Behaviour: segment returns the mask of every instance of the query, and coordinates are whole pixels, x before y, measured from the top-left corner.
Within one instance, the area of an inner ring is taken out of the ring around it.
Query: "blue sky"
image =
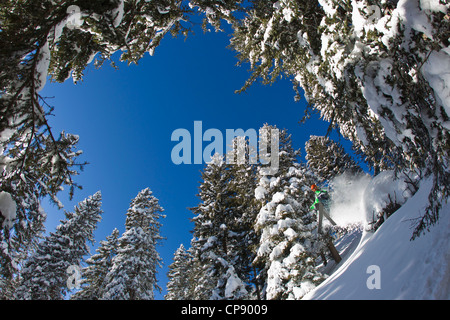
[[[200,28],[195,28],[196,33],[186,40],[182,37],[164,39],[151,58],[148,54],[135,66],[118,63],[119,71],[106,64],[97,71],[92,65],[87,68],[83,81],[75,86],[70,78],[64,84],[50,83],[40,92],[42,96],[51,97],[46,102],[55,107],[54,116],[49,120],[54,132],[66,131],[80,136],[79,149],[85,152],[79,159],[90,163],[76,180],[84,189],[75,193],[74,201],[69,201],[67,194],[63,192],[59,197],[65,206],[64,210],[71,211],[78,202],[101,189],[103,197],[103,219],[96,231],[96,244],[110,234],[115,227],[124,232],[125,215],[130,202],[140,190],[149,187],[165,209],[166,218],[162,220],[161,234],[167,238],[159,249],[165,266],[159,270],[159,284],[164,292],[156,298],[161,299],[165,292],[167,267],[172,263],[173,254],[182,242],[187,248],[190,242],[192,225],[188,220],[194,215],[186,208],[198,205],[197,195],[203,165],[174,165],[171,160],[171,150],[178,143],[170,141],[173,130],[181,128],[187,129],[193,135],[194,121],[202,121],[203,132],[211,128],[219,129],[225,135],[225,129],[257,129],[267,122],[289,130],[292,135],[294,147],[301,148],[304,156],[304,144],[310,135],[325,135],[329,124],[313,119],[308,121],[306,125],[299,125],[305,106],[306,101],[294,102],[294,93],[290,80],[281,80],[271,86],[255,84],[245,93],[235,94],[249,76],[248,66],[236,67],[237,59],[234,52],[226,48],[230,42],[227,33],[203,33]],[[64,216],[62,211],[49,204],[43,204],[48,214],[47,230],[51,232]]]

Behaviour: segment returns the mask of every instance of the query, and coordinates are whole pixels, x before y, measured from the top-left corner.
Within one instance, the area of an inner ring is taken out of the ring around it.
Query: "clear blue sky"
[[[164,39],[153,57],[146,55],[137,66],[118,63],[119,71],[115,70],[106,63],[99,71],[90,65],[85,72],[84,82],[74,85],[71,79],[62,84],[48,83],[41,95],[54,98],[47,101],[56,108],[50,122],[55,132],[63,130],[80,136],[79,148],[85,152],[80,159],[90,163],[76,180],[83,187],[83,191],[77,191],[72,202],[64,192],[59,196],[67,211],[71,211],[78,202],[101,189],[103,197],[103,219],[96,231],[96,245],[116,228],[123,233],[126,214],[130,202],[140,190],[149,187],[165,209],[166,218],[162,220],[162,235],[167,238],[159,249],[165,265],[159,272],[159,284],[164,291],[156,298],[161,299],[165,293],[167,267],[172,263],[173,254],[181,243],[189,248],[192,226],[189,220],[194,215],[186,208],[198,205],[197,195],[202,165],[174,165],[171,160],[171,150],[178,143],[170,141],[172,132],[179,128],[185,128],[193,134],[194,121],[202,121],[204,131],[210,128],[220,129],[225,136],[225,129],[257,129],[267,122],[288,130],[292,134],[294,147],[301,148],[304,156],[304,144],[310,135],[325,135],[328,124],[317,120],[309,120],[306,125],[300,126],[298,122],[303,115],[306,101],[294,102],[294,92],[290,81],[282,80],[271,86],[255,84],[244,94],[235,94],[249,76],[248,66],[236,67],[237,59],[234,52],[226,48],[230,42],[227,33],[204,33],[199,27],[185,42],[183,37]],[[51,232],[64,216],[63,211],[44,203],[48,216],[47,230]]]

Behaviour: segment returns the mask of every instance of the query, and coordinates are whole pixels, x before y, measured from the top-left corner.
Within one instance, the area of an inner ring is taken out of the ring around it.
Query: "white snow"
[[[50,62],[50,53],[49,44],[47,40],[46,43],[40,48],[38,62],[36,66],[35,74],[36,76],[36,92],[37,92],[41,91],[44,87],[46,83],[47,80],[48,70]]]
[[[280,192],[278,192],[274,194],[272,200],[273,203],[278,203],[284,200],[285,196],[284,197],[284,193]]]
[[[296,300],[304,296],[305,294],[306,293],[311,291],[315,286],[312,282],[308,281],[303,281],[305,282],[302,282],[300,287],[294,287],[293,290]]]
[[[281,204],[278,204],[275,211],[275,217],[280,218],[282,218],[285,213],[294,212],[294,210],[290,204],[285,205]],[[279,220],[282,221],[286,221],[284,220]]]
[[[371,177],[367,175],[354,176],[349,174],[345,174],[335,177],[330,184],[332,188],[330,194],[332,201],[330,208],[330,214],[333,219],[338,225],[343,226],[350,224],[365,223],[365,211],[364,194],[367,187],[371,181]]]
[[[225,163],[222,155],[218,153],[216,153],[210,158],[212,159],[208,162],[206,162],[208,165],[223,166],[224,164]]]
[[[450,236],[450,203],[443,204],[437,225],[431,227],[430,231],[410,242],[410,239],[413,231],[414,219],[421,217],[427,204],[428,196],[432,186],[432,179],[423,180],[418,192],[412,197],[374,233],[364,232],[358,246],[353,253],[339,264],[336,271],[326,280],[315,289],[307,294],[303,299],[450,299],[450,252],[448,244]],[[379,290],[367,285],[371,280],[373,270],[379,270]]]
[[[446,5],[439,3],[442,1],[438,0],[420,0],[420,7],[424,10],[429,10],[431,11],[447,13],[447,9]]]
[[[260,186],[258,186],[255,190],[255,198],[258,200],[264,199],[265,195],[267,192],[267,191],[264,187]]]
[[[320,5],[323,9],[327,15],[332,16],[336,13],[336,10],[333,5],[332,5],[330,0],[320,0],[318,1]]]
[[[289,228],[283,232],[285,236],[289,239],[292,239],[296,237],[297,235],[297,233],[291,228]]]
[[[403,176],[400,176],[399,179],[395,179],[393,171],[384,171],[372,179],[366,187],[363,196],[363,211],[365,215],[365,221],[369,222],[373,220],[391,200],[401,205],[411,196],[407,185],[404,181]]]
[[[120,24],[122,21],[124,14],[124,2],[125,1],[121,0],[117,8],[113,10],[112,15],[114,18],[113,24],[114,28],[117,28]]]
[[[423,32],[428,38],[432,39],[433,37],[432,32],[433,28],[427,16],[426,12],[421,9],[420,6],[419,0],[400,0],[394,13],[399,15],[400,19],[407,29],[412,28],[420,32]],[[429,0],[428,3],[432,3]]]
[[[8,192],[4,191],[0,192],[0,212],[4,219],[2,224],[2,228],[9,227],[7,228],[12,228],[13,222],[13,221],[16,217],[16,210],[17,210],[15,201],[13,200],[11,196]]]
[[[227,271],[227,280],[225,288],[225,297],[227,298],[231,298],[237,293],[235,292],[239,290],[239,294],[243,296],[247,294],[247,290],[245,289],[245,285],[242,280],[238,277],[235,270],[233,266],[230,265]]]
[[[450,116],[450,50],[442,50],[437,52],[435,51],[431,53],[427,60],[424,64],[422,68],[422,73],[433,89],[436,97],[440,103],[444,108],[445,112]]]
[[[405,203],[407,199],[411,197],[411,193],[405,181],[405,176],[400,173],[397,180],[393,171],[384,171],[374,177],[364,174],[354,175],[345,173],[333,179],[330,184],[331,187],[330,194],[332,201],[330,207],[330,215],[337,224],[341,226],[360,224],[367,228],[369,224],[376,219],[379,213],[392,201],[401,205]]]
[[[161,14],[166,14],[170,12],[170,6],[163,8],[159,6],[157,6],[158,12]]]

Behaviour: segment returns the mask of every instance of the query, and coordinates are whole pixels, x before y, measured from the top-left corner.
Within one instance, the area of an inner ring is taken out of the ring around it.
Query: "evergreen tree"
[[[284,129],[280,134],[280,168],[274,175],[264,175],[265,171],[260,168],[259,182],[255,192],[255,197],[260,201],[262,206],[255,223],[255,228],[259,237],[259,242],[254,263],[260,270],[258,277],[263,291],[263,296],[268,299],[299,299],[308,291],[323,280],[323,276],[316,270],[315,259],[321,243],[315,230],[316,226],[315,219],[309,208],[313,201],[313,197],[308,188],[314,181],[313,175],[303,166],[294,162],[299,152],[292,149],[290,137]]]
[[[201,262],[198,255],[199,250],[197,250],[197,243],[195,238],[192,238],[190,247],[187,251],[188,256],[190,257],[189,264],[189,272],[187,275],[187,286],[185,289],[185,293],[186,299],[193,300],[200,299],[201,293],[197,290],[199,281],[202,276],[202,271],[201,273],[202,267]]]
[[[103,296],[105,285],[105,278],[112,266],[112,260],[117,253],[119,233],[118,229],[114,229],[111,235],[107,236],[105,241],[100,241],[100,245],[96,254],[86,259],[87,266],[82,269],[81,289],[74,294],[70,299],[79,300],[97,300]]]
[[[72,177],[78,173],[70,167],[76,166],[75,158],[81,153],[74,150],[78,137],[68,134],[62,133],[58,141],[48,134],[46,129],[35,127],[19,138],[21,133],[14,134],[8,139],[4,140],[0,139],[0,149],[4,155],[0,155],[0,191],[10,193],[16,205],[15,218],[11,223],[2,225],[0,231],[0,278],[9,283],[18,273],[21,265],[27,257],[28,252],[35,250],[43,234],[46,215],[40,204],[40,200],[47,195],[59,208],[63,207],[56,194],[63,189],[62,185],[67,184],[74,188]],[[14,143],[14,137],[21,140]],[[69,195],[74,195],[72,190]]]
[[[266,170],[267,164],[259,165],[257,172],[257,182],[254,194],[255,199],[259,202],[259,206],[260,210],[254,224],[254,228],[257,236],[257,242],[253,249],[256,254],[253,264],[257,272],[256,280],[257,286],[261,291],[260,296],[266,297],[267,281],[267,275],[268,265],[265,258],[261,258],[259,252],[262,245],[264,245],[265,240],[262,235],[263,233],[263,222],[258,226],[257,221],[260,217],[261,210],[263,210],[264,205],[270,201],[275,193],[280,190],[278,177],[286,173],[287,168],[291,167],[300,153],[292,148],[291,136],[287,134],[287,130],[281,130],[278,135],[279,143],[279,150],[273,150],[278,153],[279,159],[279,167],[277,171],[273,172]],[[260,130],[260,139],[264,139],[264,134],[266,141],[271,141],[272,130],[280,130],[275,126],[271,126],[265,123]],[[264,150],[260,150],[260,158],[270,158],[270,156],[265,156],[261,154]],[[266,150],[270,155],[272,150]]]
[[[278,1],[258,1],[250,5],[244,18],[234,25],[235,31],[231,43],[242,62],[249,62],[253,72],[244,89],[259,78],[266,83],[273,82],[284,73],[293,78],[295,86],[301,86],[310,105],[309,110],[319,110],[323,119],[331,122],[330,127],[338,127],[342,135],[350,140],[376,171],[391,168],[399,170],[416,170],[426,176],[434,175],[434,186],[430,194],[429,207],[412,235],[417,236],[430,225],[437,221],[442,200],[448,197],[450,174],[448,167],[450,133],[447,123],[450,115],[446,101],[447,93],[440,84],[447,83],[445,77],[436,73],[432,64],[449,62],[448,43],[449,20],[445,18],[450,5],[443,2],[430,6],[428,2],[406,7],[402,1],[351,1],[321,0],[311,1],[283,0]]]
[[[317,177],[321,181],[329,180],[338,175],[348,171],[352,173],[356,173],[362,171],[358,165],[344,149],[341,145],[331,140],[327,137],[311,136],[305,145],[307,164]]]
[[[311,182],[312,175],[307,176],[307,171],[304,167],[294,165],[284,177],[280,177],[279,183],[285,187],[273,194],[272,199],[262,207],[256,222],[256,228],[262,233],[255,263],[264,263],[267,277],[266,299],[299,299],[324,280],[324,276],[316,269],[316,258],[321,247],[321,243],[317,233],[317,226],[314,214],[308,211],[311,201],[310,193],[305,185]]]
[[[157,267],[161,266],[161,258],[156,248],[162,239],[159,232],[161,225],[159,219],[164,217],[162,208],[150,189],[146,188],[138,193],[131,203],[127,213],[127,217],[125,225],[126,229],[124,233],[118,240],[118,247],[116,256],[112,259],[112,266],[105,279],[105,290],[102,298],[108,300],[152,300],[154,297],[154,290],[160,290],[156,280],[157,271]]]
[[[198,270],[199,276],[196,291],[196,299],[246,299],[249,294],[249,287],[246,283],[246,276],[240,273],[240,256],[241,251],[243,234],[236,229],[236,222],[241,213],[236,209],[236,205],[233,200],[235,193],[230,184],[231,171],[221,155],[215,154],[202,173],[202,182],[200,186],[200,192],[198,196],[201,202],[197,207],[191,209],[197,215],[192,219],[195,224],[193,234],[194,238],[193,245],[195,252],[195,259],[199,261],[200,269]]]
[[[96,66],[100,66],[104,61],[109,60],[114,52],[122,51],[121,60],[134,64],[148,51],[151,55],[164,36],[169,32],[175,35],[188,32],[180,23],[189,10],[178,0],[158,0],[152,1],[118,0],[91,1],[81,0],[68,1],[36,0],[25,1],[4,0],[0,7],[1,34],[0,47],[0,190],[12,194],[17,205],[17,215],[12,227],[0,229],[0,286],[7,286],[18,272],[17,268],[30,250],[34,249],[43,229],[44,213],[40,209],[39,200],[48,196],[60,207],[57,195],[64,185],[70,186],[70,196],[79,185],[72,179],[85,164],[76,162],[82,151],[77,151],[78,136],[62,132],[59,136],[53,132],[47,120],[53,109],[39,93],[45,85],[48,75],[53,81],[62,82],[71,77],[76,82],[81,81],[85,67],[97,56]]]
[[[18,299],[26,299],[61,300],[68,292],[67,284],[68,276],[67,269],[71,266],[79,266],[84,256],[89,253],[88,242],[94,242],[94,231],[98,222],[101,220],[101,193],[97,192],[92,196],[79,203],[75,208],[74,212],[66,212],[66,220],[63,220],[55,232],[50,234],[38,247],[36,251],[26,262],[20,275],[20,284],[14,296]]]
[[[169,280],[167,285],[167,289],[168,293],[164,296],[166,300],[188,300],[192,299],[191,292],[191,285],[190,280],[191,274],[195,271],[192,268],[192,257],[189,251],[186,250],[182,243],[174,254],[173,263],[169,267],[169,271],[167,275]]]
[[[229,24],[235,23],[237,21],[236,14],[245,10],[244,6],[246,1],[240,0],[233,1],[231,0],[190,0],[189,5],[192,9],[196,9],[200,12],[205,15],[202,28],[206,31],[208,31],[207,25],[209,24],[214,27],[215,31],[222,31],[221,26],[222,20],[226,21]]]
[[[350,89],[343,83],[336,84],[336,89],[340,94],[336,93],[330,94],[328,88],[340,80],[326,72],[327,68],[336,64],[321,57],[327,53],[322,47],[323,26],[327,21],[322,1],[301,1],[288,0],[284,1],[271,1],[255,3],[249,10],[247,15],[239,24],[235,24],[235,32],[231,42],[233,47],[239,54],[240,62],[249,62],[253,73],[241,91],[246,89],[259,78],[265,83],[271,83],[275,81],[285,73],[293,80],[295,89],[300,84],[309,103],[307,111],[313,108],[320,111],[322,118],[331,122],[330,127],[339,127],[343,135],[359,146],[359,141],[356,128],[360,133],[362,129],[355,126],[356,122],[372,133],[365,139],[372,139],[363,151],[372,161],[379,160],[373,165],[380,165],[387,159],[378,150],[379,146],[386,147],[387,143],[382,139],[383,134],[381,126],[377,119],[370,114],[365,103],[356,113],[350,108],[346,109],[341,106],[354,105],[351,101],[352,96],[343,93]],[[343,25],[347,25],[345,17],[337,21]],[[345,30],[340,33],[336,33],[336,37],[341,37]]]
[[[236,158],[233,165],[230,166],[231,179],[229,183],[229,188],[233,192],[232,203],[234,214],[234,221],[230,221],[232,233],[230,235],[237,244],[234,249],[235,258],[233,264],[236,271],[244,282],[254,286],[256,297],[261,298],[260,289],[256,278],[257,272],[252,263],[255,257],[255,247],[258,241],[256,233],[253,227],[255,220],[260,208],[260,203],[254,198],[254,191],[256,187],[257,168],[256,164],[251,164],[252,147],[249,142],[245,137],[236,137],[233,141]],[[250,292],[250,288],[246,289]]]

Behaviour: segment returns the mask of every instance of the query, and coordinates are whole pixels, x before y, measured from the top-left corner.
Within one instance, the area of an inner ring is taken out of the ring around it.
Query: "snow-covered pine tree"
[[[117,253],[119,233],[119,229],[114,229],[112,233],[104,241],[100,241],[100,246],[96,251],[97,253],[85,260],[87,266],[81,269],[82,278],[80,282],[81,289],[71,296],[71,299],[76,300],[99,300],[103,295],[105,287],[105,278],[112,266],[112,260]]]
[[[315,259],[320,248],[317,235],[315,217],[309,212],[309,208],[314,199],[308,187],[315,181],[313,175],[306,167],[295,162],[299,152],[293,149],[290,137],[285,130],[280,130],[280,166],[278,172],[272,175],[262,175],[265,171],[260,168],[259,182],[255,192],[255,197],[260,201],[262,206],[255,223],[255,228],[259,237],[259,242],[254,263],[260,269],[259,280],[264,289],[263,296],[268,299],[299,299],[308,291],[323,280],[323,276],[316,270]]]
[[[292,138],[286,129],[280,129],[273,125],[270,125],[266,123],[260,129],[260,135],[267,135],[265,140],[270,141],[272,131],[278,130],[278,137],[279,141],[278,146],[278,150],[271,150],[267,147],[267,155],[259,155],[259,156],[267,159],[271,159],[271,152],[277,152],[279,156],[279,168],[274,172],[263,170],[271,164],[259,164],[257,168],[257,177],[256,188],[254,194],[257,200],[264,204],[269,201],[275,192],[280,190],[275,188],[279,185],[277,178],[286,174],[293,165],[297,162],[300,151],[293,148],[292,143]],[[268,189],[271,189],[272,194],[268,193]]]
[[[11,194],[17,204],[16,218],[11,228],[0,230],[0,287],[7,286],[17,273],[17,267],[28,251],[33,250],[43,229],[44,213],[40,208],[39,200],[48,195],[56,204],[61,205],[56,196],[64,184],[69,186],[71,195],[78,186],[73,178],[84,165],[76,160],[82,152],[76,150],[78,136],[62,132],[59,136],[53,132],[47,120],[53,109],[39,93],[44,86],[49,74],[54,81],[63,82],[71,76],[76,83],[81,80],[85,68],[97,55],[96,66],[111,58],[113,52],[122,51],[121,60],[135,63],[147,52],[152,53],[166,34],[170,32],[174,35],[187,32],[180,22],[188,11],[180,0],[165,0],[145,1],[123,0],[87,1],[83,0],[69,1],[34,0],[27,1],[4,0],[0,7],[1,34],[0,77],[0,190]]]
[[[276,178],[286,173],[286,168],[291,167],[296,160],[299,153],[292,148],[291,136],[287,134],[287,130],[282,130],[278,133],[279,143],[279,150],[273,150],[279,154],[279,168],[274,174],[268,175],[269,172],[264,169],[269,165],[260,165],[257,169],[257,178],[256,187],[254,192],[254,196],[259,205],[260,212],[258,212],[257,219],[259,219],[261,210],[271,199],[274,193],[280,191],[277,188],[279,180]],[[256,256],[253,262],[253,266],[257,272],[256,281],[257,287],[261,290],[260,294],[263,299],[266,295],[267,281],[267,272],[268,268],[266,264],[265,258],[258,257],[258,253],[263,242],[262,235],[263,229],[261,228],[262,224],[258,226],[255,219],[254,227],[256,234],[257,242],[253,249]],[[271,134],[272,130],[280,130],[275,126],[271,126],[266,123],[260,130],[260,139],[262,139],[264,134],[266,141],[271,141]],[[268,159],[272,150],[267,150],[267,155],[262,155],[260,150],[260,157]]]
[[[89,253],[89,249],[88,242],[94,243],[94,231],[98,222],[101,220],[101,194],[99,191],[81,202],[76,206],[74,212],[66,212],[66,219],[62,220],[56,231],[51,233],[38,247],[35,253],[28,259],[24,265],[20,275],[20,284],[15,293],[15,298],[18,299],[34,300],[38,299],[47,300],[62,300],[68,292],[67,283],[69,275],[67,272],[68,267],[73,266],[79,266],[84,256]]]
[[[262,229],[261,240],[261,245],[258,251],[257,261],[266,259],[267,278],[266,299],[300,299],[309,291],[322,282],[325,278],[316,268],[316,258],[325,245],[317,232],[316,216],[309,209],[311,202],[311,195],[306,185],[312,181],[312,175],[308,175],[305,166],[294,164],[282,180],[286,179],[288,182],[285,186],[283,191],[275,193],[272,198],[261,210],[255,227]]]
[[[191,246],[189,250],[191,254],[192,258],[191,265],[191,276],[187,290],[191,292],[191,296],[193,300],[210,300],[213,287],[213,283],[208,282],[208,274],[207,272],[210,267],[210,264],[205,264],[205,259],[202,255],[202,248],[204,241],[198,241],[199,239],[194,235],[191,240]],[[191,233],[195,234],[195,226]]]
[[[251,283],[254,287],[254,296],[259,299],[261,295],[259,286],[256,278],[257,274],[256,270],[252,264],[255,256],[255,251],[254,249],[258,242],[257,236],[253,226],[260,208],[260,203],[254,198],[254,191],[256,187],[257,177],[257,165],[252,163],[252,158],[254,155],[256,161],[256,150],[251,150],[257,146],[251,146],[249,139],[243,136],[239,136],[232,140],[233,148],[233,153],[227,155],[227,162],[229,162],[231,156],[233,160],[230,168],[231,178],[229,184],[229,188],[234,194],[232,200],[233,204],[234,220],[229,222],[231,224],[229,237],[233,239],[235,244],[233,250],[235,257],[233,264],[237,273],[244,282],[248,284]],[[250,292],[250,288],[246,289]]]
[[[201,202],[197,207],[191,209],[196,216],[192,219],[194,223],[193,238],[192,244],[194,249],[194,262],[198,262],[199,266],[196,293],[196,299],[246,299],[250,293],[246,275],[238,274],[242,271],[239,265],[243,260],[238,255],[243,253],[241,248],[244,244],[242,234],[236,228],[236,223],[241,213],[236,208],[236,204],[234,200],[235,192],[230,184],[231,174],[229,165],[225,163],[222,155],[215,154],[202,172],[202,181],[198,196]]]
[[[448,122],[450,118],[450,108],[448,104],[448,70],[438,70],[435,65],[449,65],[450,61],[448,36],[450,21],[447,16],[450,4],[440,1],[376,1],[364,0],[343,2],[335,0],[281,0],[277,1],[259,1],[249,6],[248,14],[238,24],[234,24],[235,32],[231,44],[238,51],[240,60],[249,63],[254,72],[244,88],[260,78],[266,83],[275,81],[280,74],[285,73],[293,78],[295,83],[303,88],[310,107],[320,111],[322,118],[329,121],[364,154],[369,164],[377,170],[393,166],[398,170],[416,170],[425,176],[434,175],[434,186],[429,197],[429,206],[414,232],[414,238],[437,221],[441,202],[448,198],[450,187],[450,172],[448,165],[450,136]]]
[[[35,250],[44,232],[44,224],[46,215],[39,202],[46,196],[62,209],[62,205],[57,198],[58,192],[63,189],[63,183],[71,186],[70,196],[74,195],[72,188],[76,186],[72,179],[78,172],[72,168],[76,165],[75,159],[81,153],[74,150],[78,140],[78,136],[62,133],[57,140],[50,136],[46,128],[34,122],[37,126],[26,129],[22,127],[10,137],[4,140],[0,139],[0,151],[4,151],[0,156],[0,191],[10,194],[15,204],[14,219],[7,224],[2,224],[0,231],[0,277],[6,285],[18,274],[21,265],[29,252]],[[0,222],[4,217],[0,213]],[[24,129],[27,133],[20,131]]]
[[[160,290],[156,280],[157,271],[157,267],[160,267],[162,260],[157,250],[157,246],[163,238],[160,236],[160,230],[161,224],[159,220],[165,217],[162,213],[163,209],[159,204],[158,200],[148,187],[139,192],[137,196],[131,201],[130,207],[127,212],[124,234],[119,238],[118,243],[117,253],[112,261],[112,266],[105,279],[105,287],[102,299],[111,300],[150,300],[154,299],[154,290]]]
[[[241,91],[246,89],[259,78],[265,83],[271,83],[275,81],[285,73],[293,80],[294,88],[298,94],[297,85],[301,86],[309,103],[306,118],[310,116],[309,111],[313,108],[319,110],[323,119],[331,122],[330,127],[339,127],[345,137],[356,143],[357,139],[355,123],[362,123],[364,117],[368,118],[365,124],[371,135],[366,139],[372,139],[364,151],[370,163],[374,165],[381,165],[386,159],[386,153],[379,153],[378,146],[386,147],[386,142],[380,140],[383,135],[380,123],[365,110],[362,106],[357,113],[339,106],[346,103],[353,105],[351,101],[352,97],[342,93],[349,89],[343,83],[335,84],[341,94],[330,95],[327,88],[341,79],[325,72],[320,72],[335,62],[324,61],[322,45],[326,39],[322,39],[323,24],[326,19],[323,7],[323,1],[302,1],[285,0],[279,1],[255,2],[248,10],[247,16],[239,24],[235,24],[235,31],[231,43],[233,48],[238,52],[241,63],[248,62],[254,72]],[[346,20],[342,19],[337,21],[346,26]],[[376,143],[378,147],[369,148]]]
[[[352,157],[348,154],[340,144],[332,140],[328,137],[320,136],[310,136],[310,139],[305,144],[306,158],[308,167],[313,171],[319,182],[329,180],[336,176],[345,172],[354,173],[361,172],[362,170]]]
[[[235,16],[236,12],[242,12],[246,1],[240,0],[233,1],[231,0],[189,0],[189,6],[193,9],[195,9],[205,15],[204,21],[202,26],[205,31],[208,31],[208,24],[214,27],[215,31],[221,31],[221,26],[222,20],[226,21],[229,24],[235,23],[237,20]]]
[[[192,283],[190,282],[194,272],[192,268],[192,257],[190,251],[186,250],[183,244],[181,244],[174,254],[173,263],[169,266],[167,289],[167,293],[164,298],[167,300],[189,300],[193,299],[192,292]]]

